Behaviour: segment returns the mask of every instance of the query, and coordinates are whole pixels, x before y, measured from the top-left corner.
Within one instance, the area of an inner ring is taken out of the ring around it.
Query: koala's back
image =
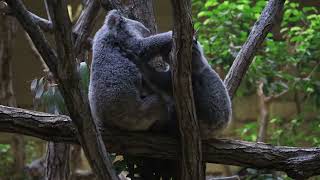
[[[208,66],[201,74],[194,75],[193,88],[195,99],[195,104],[197,112],[198,120],[199,120],[200,128],[203,132],[202,133],[204,138],[208,137],[209,138],[218,134],[219,131],[223,129],[227,126],[231,118],[231,102],[228,93],[224,84],[217,73]]]
[[[109,125],[125,116],[123,113],[125,109],[136,106],[137,98],[139,95],[137,90],[141,76],[136,66],[122,54],[118,48],[113,46],[112,42],[108,42],[98,37],[95,41],[93,48],[93,60],[91,68],[91,73],[89,91],[89,98],[92,111],[98,121],[104,125]]]

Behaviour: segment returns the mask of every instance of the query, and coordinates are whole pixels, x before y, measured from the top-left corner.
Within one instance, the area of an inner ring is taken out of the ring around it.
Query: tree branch
[[[74,28],[74,30],[73,35],[77,40],[80,35],[81,37],[78,43],[82,44],[83,42],[83,47],[88,50],[90,50],[92,46],[92,38],[89,37],[91,30],[88,26],[93,26],[93,23],[90,21],[94,21],[95,13],[90,15],[90,18],[80,18],[75,26],[79,28]],[[33,18],[34,23],[39,26],[41,30],[45,32],[51,33],[55,32],[51,21],[41,17],[29,11],[28,10],[29,15]],[[12,10],[8,7],[6,3],[2,1],[0,1],[0,12],[9,15],[13,15]],[[98,8],[94,5],[88,5],[88,7],[84,10],[87,11],[82,13],[84,14],[88,14],[92,13],[92,9],[96,10],[98,12],[99,9],[95,9]],[[90,3],[93,3],[93,1],[90,1]],[[80,32],[84,31],[82,34]],[[81,38],[81,42],[80,41]]]
[[[55,77],[55,79],[59,80],[59,88],[62,93],[70,115],[75,123],[77,131],[77,135],[89,162],[92,168],[99,178],[109,180],[118,178],[112,168],[112,164],[109,158],[103,142],[103,140],[99,132],[96,128],[93,120],[91,116],[90,109],[86,95],[82,93],[80,87],[81,87],[75,59],[73,52],[71,25],[68,14],[65,1],[47,1],[48,8],[52,22],[54,29],[57,48],[57,55],[49,45],[43,33],[23,4],[20,0],[6,0],[14,15],[18,20],[22,26],[27,32],[44,60]]]
[[[53,31],[53,27],[51,22],[50,21],[40,17],[36,15],[31,12],[29,12],[30,15],[33,19],[35,24],[36,23],[43,31],[52,33]]]
[[[58,69],[56,76],[59,81],[59,89],[62,93],[69,113],[76,127],[79,140],[89,162],[93,171],[94,171],[98,178],[102,180],[116,180],[118,177],[112,167],[112,163],[107,152],[102,138],[97,128],[91,115],[87,96],[81,89],[80,78],[77,69],[77,63],[75,57],[73,45],[72,28],[68,13],[66,1],[56,0],[46,0],[47,11],[49,12],[49,19],[51,19],[55,30],[55,40],[58,57],[57,69]]]
[[[57,56],[53,49],[49,44],[43,33],[35,22],[36,22],[33,17],[31,12],[30,14],[20,0],[6,0],[6,1],[10,8],[13,14],[17,19],[23,27],[26,32],[28,33],[34,44],[50,69],[53,73],[57,74]]]
[[[74,52],[76,56],[79,54],[83,47],[85,42],[88,38],[91,32],[95,22],[95,18],[96,18],[98,14],[100,9],[100,5],[98,0],[89,0],[91,1],[87,1],[85,7],[80,16],[77,22],[74,26],[73,31],[77,36],[74,46]]]
[[[273,146],[269,144],[248,142],[235,140],[217,139],[203,141],[203,157],[206,162],[233,165],[266,169],[272,169],[286,172],[293,178],[306,178],[320,174],[320,148],[301,148],[278,146]],[[3,106],[0,105],[0,131],[5,132],[22,134],[40,138],[44,140],[49,141],[72,143],[79,143],[76,136],[76,130],[69,117],[62,115],[56,115],[22,109]],[[151,134],[146,132],[142,133],[137,133],[121,132],[117,130],[111,130],[109,129],[102,132],[103,138],[109,151],[121,154],[126,154],[144,157],[148,157],[166,159],[177,159],[180,152],[176,150],[179,148],[179,141],[175,138],[162,135]]]
[[[285,0],[269,0],[268,4],[267,4],[262,13],[259,19],[255,24],[247,40],[241,49],[233,63],[225,79],[225,83],[227,88],[229,92],[230,97],[233,97],[241,82],[246,72],[254,57],[256,52],[263,42],[266,36],[270,31],[277,15],[282,11]]]

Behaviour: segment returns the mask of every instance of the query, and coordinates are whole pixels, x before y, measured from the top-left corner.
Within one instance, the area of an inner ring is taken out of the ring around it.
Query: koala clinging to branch
[[[160,54],[169,47],[170,52],[172,41],[172,33],[170,32],[150,36],[149,30],[139,22],[121,16],[118,11],[112,9],[108,14],[103,25],[95,35],[93,42],[93,59],[91,69],[91,73],[89,89],[89,100],[92,113],[94,118],[100,126],[114,127],[129,131],[140,130],[149,130],[152,126],[164,124],[170,119],[170,114],[169,110],[162,99],[158,94],[153,93],[145,95],[145,90],[142,84],[143,78],[141,73],[134,62],[139,63],[137,57],[152,57]]]
[[[226,88],[223,82],[220,78],[218,74],[212,69],[204,55],[203,49],[198,41],[195,39],[193,40],[192,59],[192,80],[193,92],[196,110],[197,118],[199,122],[201,137],[204,139],[215,137],[222,130],[227,126],[231,119],[232,110],[231,107],[231,101]],[[152,67],[148,64],[147,59],[142,59],[144,60],[144,64],[147,68],[144,69],[144,74],[149,78],[151,82],[155,83],[155,86],[159,88],[173,98],[172,95],[172,86],[171,71],[163,72],[158,72]],[[168,62],[169,58],[163,58]]]
[[[158,55],[164,55],[168,58],[172,43],[172,32],[163,33],[151,36],[148,30],[139,22],[122,17],[117,11],[110,11],[106,17],[104,24],[96,34],[93,43],[93,60],[91,70],[91,76],[89,90],[89,99],[91,110],[95,120],[104,126],[115,127],[125,130],[161,130],[178,132],[176,125],[176,116],[174,106],[174,99],[172,95],[171,71],[159,72],[148,64],[149,60]],[[192,64],[192,79],[194,96],[197,116],[199,121],[201,136],[205,139],[214,137],[218,131],[224,128],[230,120],[231,114],[231,103],[226,88],[216,72],[211,68],[206,59],[199,43],[195,40],[193,41]],[[146,79],[149,81],[149,85],[154,92],[144,95],[146,90],[142,83]]]

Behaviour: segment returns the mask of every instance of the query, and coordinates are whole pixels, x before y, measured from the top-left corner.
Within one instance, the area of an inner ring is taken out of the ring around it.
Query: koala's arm
[[[141,47],[139,56],[142,57],[148,57],[144,59],[150,59],[158,55],[163,54],[167,54],[171,51],[172,45],[172,31],[167,32],[154,35],[144,38],[141,39]]]

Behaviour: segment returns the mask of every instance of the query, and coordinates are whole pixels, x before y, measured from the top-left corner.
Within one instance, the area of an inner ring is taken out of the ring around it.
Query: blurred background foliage
[[[320,12],[314,7],[303,7],[298,3],[286,1],[284,13],[280,15],[282,22],[269,33],[258,54],[254,59],[244,80],[240,88],[237,92],[237,96],[247,96],[256,93],[257,86],[260,81],[264,84],[263,89],[264,95],[269,96],[275,95],[285,91],[292,95],[298,92],[300,106],[307,101],[306,106],[300,107],[299,111],[293,119],[287,120],[277,117],[271,117],[270,122],[273,127],[269,143],[280,145],[297,146],[302,145],[319,146],[320,136],[314,136],[320,133],[320,116],[319,112],[320,102],[320,81],[319,77],[320,51]],[[228,0],[224,1],[212,0],[203,1],[199,0],[193,0],[195,28],[198,30],[198,39],[202,44],[209,61],[222,77],[225,76],[242,45],[246,40],[254,23],[257,19],[266,3],[266,0]],[[246,124],[240,129],[236,130],[243,140],[257,141],[258,123],[257,121]],[[310,121],[306,122],[304,120],[305,113],[310,111],[317,112],[317,117]],[[282,98],[290,98],[287,95]],[[308,130],[304,129],[306,125]]]

